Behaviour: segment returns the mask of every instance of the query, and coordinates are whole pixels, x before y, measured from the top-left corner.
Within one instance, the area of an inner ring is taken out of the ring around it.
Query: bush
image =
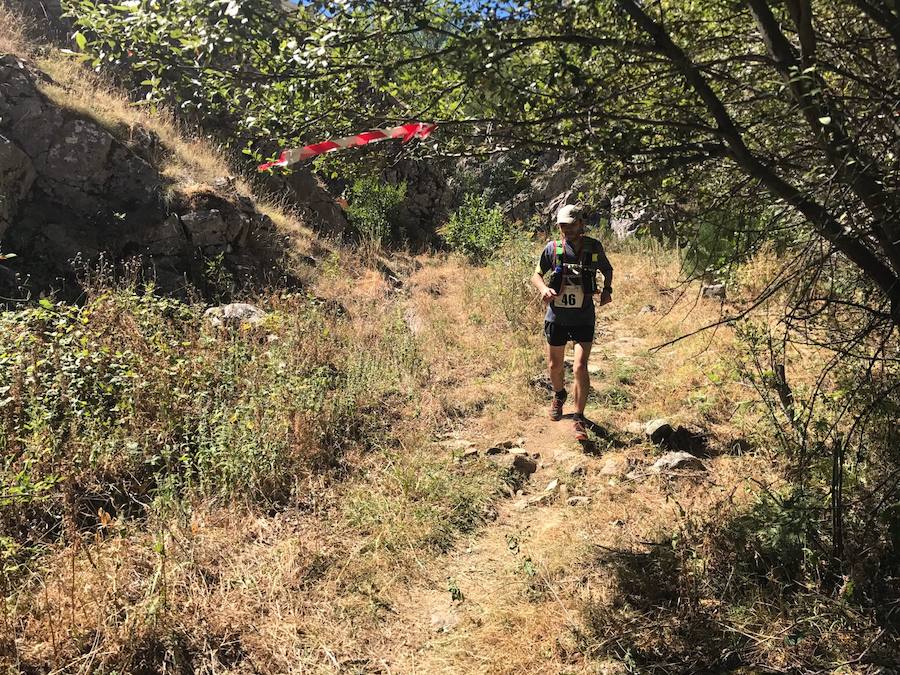
[[[469,194],[465,198],[463,203],[450,219],[440,232],[447,244],[452,250],[462,253],[470,258],[483,260],[494,256],[497,251],[517,230],[505,221],[501,210],[498,206],[488,207],[487,200],[481,196]]]
[[[341,465],[346,449],[367,449],[385,442],[391,431],[381,411],[388,402],[408,398],[420,368],[416,343],[397,312],[388,312],[377,332],[380,337],[359,350],[358,337],[343,318],[330,315],[303,295],[269,299],[270,314],[263,326],[239,331],[212,329],[197,307],[129,289],[103,291],[81,307],[44,300],[36,307],[0,315],[0,478],[10,489],[0,494],[0,557],[6,558],[4,542],[26,536],[23,545],[36,544],[45,524],[57,533],[61,519],[80,527],[93,527],[101,510],[114,516],[156,496],[179,499],[191,495],[236,498],[272,505],[289,503],[303,477]]]
[[[355,180],[350,191],[350,198],[347,210],[351,222],[366,243],[378,248],[386,241],[397,237],[396,220],[398,209],[405,199],[407,186],[405,182],[395,185],[388,184],[373,175]]]

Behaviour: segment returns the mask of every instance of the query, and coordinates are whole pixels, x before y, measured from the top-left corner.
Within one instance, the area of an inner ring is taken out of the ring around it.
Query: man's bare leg
[[[548,344],[547,349],[549,376],[555,393],[563,390],[565,385],[564,378],[564,368],[565,346],[553,346]]]
[[[592,345],[592,343],[576,343],[574,351],[574,361],[573,365],[574,379],[574,395],[577,414],[583,415],[587,400],[590,388],[590,379],[587,367]]]

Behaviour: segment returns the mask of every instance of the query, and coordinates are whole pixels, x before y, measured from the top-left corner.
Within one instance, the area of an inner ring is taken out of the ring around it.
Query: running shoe
[[[577,414],[573,418],[573,432],[577,441],[587,441],[588,437],[583,418],[581,415]]]
[[[558,421],[562,419],[563,407],[565,399],[554,396],[551,403],[549,415],[551,420]]]

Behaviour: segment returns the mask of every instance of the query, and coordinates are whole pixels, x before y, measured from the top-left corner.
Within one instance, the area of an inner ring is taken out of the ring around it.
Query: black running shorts
[[[548,344],[552,346],[565,346],[569,340],[578,343],[592,343],[594,339],[594,325],[590,324],[573,326],[559,325],[553,322],[545,322],[544,331]]]

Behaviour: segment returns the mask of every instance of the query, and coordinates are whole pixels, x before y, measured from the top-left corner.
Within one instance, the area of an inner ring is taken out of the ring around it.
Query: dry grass
[[[730,616],[721,599],[700,584],[684,588],[690,612],[663,596],[653,608],[656,578],[638,589],[616,563],[619,553],[645,562],[654,551],[674,551],[679,541],[697,542],[695,559],[673,559],[672,577],[682,581],[707,563],[708,531],[755,500],[759,481],[777,487],[779,477],[765,450],[771,439],[760,424],[761,409],[735,367],[741,352],[730,329],[711,331],[654,352],[652,348],[716,320],[731,307],[700,299],[698,286],[680,286],[676,255],[629,244],[610,246],[616,277],[615,302],[600,310],[588,416],[610,432],[601,457],[584,457],[561,425],[545,420],[546,395],[529,383],[543,372],[542,308],[525,284],[531,261],[510,253],[511,264],[476,268],[452,257],[367,254],[372,265],[313,236],[298,216],[277,200],[257,202],[283,232],[319,260],[309,291],[329,316],[299,337],[296,350],[318,354],[365,383],[377,408],[358,411],[391,429],[375,443],[348,449],[335,472],[298,476],[293,502],[270,508],[204,498],[158,499],[145,520],[109,519],[47,548],[4,595],[0,663],[11,671],[134,672],[324,672],[519,673],[600,672],[624,670],[628,649],[649,655],[690,649],[688,622],[713,616],[745,631],[779,630],[791,620],[763,601],[745,618]],[[158,157],[162,170],[187,194],[230,172],[224,156],[203,139],[186,135],[169,114],[134,105],[108,82],[57,53],[40,62],[58,83],[45,89],[56,101],[92,117],[126,141],[138,126],[154,130],[167,152]],[[562,499],[523,511],[498,496],[502,475],[486,460],[464,463],[435,440],[451,429],[482,448],[501,440],[524,437],[528,449],[549,458],[574,454],[586,464],[585,476],[572,478],[562,463],[543,468],[524,488],[528,497],[554,476],[592,501],[586,507],[568,508]],[[636,479],[601,474],[606,459],[623,458],[635,469],[647,468],[660,450],[627,434],[627,425],[661,416],[708,434],[713,453],[724,451],[735,438],[750,438],[760,453],[740,457],[718,456],[703,476]],[[764,286],[772,263],[765,251],[739,275],[739,301]],[[23,54],[26,47],[15,19],[0,7],[0,50]],[[753,653],[775,665],[791,663],[775,643],[763,643]],[[460,622],[446,632],[431,626],[435,612],[451,612]],[[382,399],[377,396],[384,382],[372,372],[402,372]],[[269,298],[280,314],[304,311],[294,300]],[[808,351],[792,355],[801,374],[817,355]],[[262,364],[268,351],[247,334],[248,348]],[[399,289],[377,268],[385,263],[405,281]],[[240,385],[252,390],[261,373],[248,368]],[[311,433],[303,437],[304,448],[320,446]],[[237,191],[250,195],[248,186],[237,180]],[[860,652],[847,638],[846,654]],[[465,597],[453,601],[454,585]]]
[[[705,475],[628,479],[599,472],[607,459],[621,457],[638,470],[652,462],[659,450],[624,433],[626,424],[660,415],[709,433],[714,451],[726,448],[728,439],[759,432],[755,410],[732,367],[737,350],[730,332],[721,330],[652,353],[649,348],[717,318],[718,303],[698,300],[693,288],[682,295],[661,292],[677,284],[677,260],[624,252],[612,256],[618,272],[616,303],[602,310],[594,362],[599,365],[588,415],[608,429],[614,442],[601,457],[582,456],[564,428],[544,419],[545,397],[526,383],[543,369],[540,306],[528,305],[515,325],[487,291],[502,278],[444,257],[395,258],[389,263],[407,282],[399,290],[379,272],[358,267],[354,257],[328,257],[320,265],[315,294],[344,306],[343,339],[361,352],[375,350],[389,326],[415,350],[420,368],[407,381],[408,395],[381,411],[396,430],[388,446],[348,455],[343,480],[325,483],[310,477],[301,506],[274,513],[207,502],[193,503],[180,515],[157,515],[144,526],[119,520],[44,558],[43,565],[16,593],[6,620],[18,639],[6,662],[14,667],[188,671],[337,672],[349,670],[434,673],[623,672],[627,654],[693,658],[696,625],[710,631],[712,617],[751,634],[767,611],[773,634],[791,621],[762,602],[751,618],[732,617],[713,587],[694,582],[712,549],[703,538],[726,518],[749,508],[762,481],[776,489],[779,476],[766,454],[716,457]],[[462,463],[433,440],[438,430],[453,429],[482,448],[500,439],[520,437],[549,462],[523,489],[534,495],[555,476],[573,493],[591,496],[587,507],[567,507],[562,500],[520,511],[514,499],[491,502],[499,480],[489,461]],[[746,652],[775,663],[792,663],[774,644]],[[586,462],[586,475],[573,479],[564,468],[573,456]],[[629,570],[646,563],[650,581],[638,586]],[[443,612],[457,621],[445,632],[431,624]],[[837,632],[833,640],[851,655],[857,643]],[[598,396],[613,387],[625,393],[620,400]],[[666,574],[685,599],[674,604]],[[481,523],[492,507],[500,512],[495,522]],[[697,542],[694,549],[676,547],[680,541]],[[658,311],[639,313],[649,303]]]
[[[14,12],[0,1],[0,54],[7,53],[22,56],[28,55],[29,47],[25,35],[25,19],[17,13]]]
[[[182,127],[170,111],[163,109],[152,110],[142,103],[134,103],[108,78],[87,68],[73,56],[53,51],[38,61],[38,66],[55,80],[53,84],[44,84],[42,88],[45,94],[58,104],[94,120],[126,143],[131,140],[137,128],[144,128],[158,135],[164,150],[159,160],[159,167],[164,176],[179,184],[211,183],[216,179],[230,174],[228,162],[223,153],[208,140]],[[244,184],[242,192],[250,193]]]

